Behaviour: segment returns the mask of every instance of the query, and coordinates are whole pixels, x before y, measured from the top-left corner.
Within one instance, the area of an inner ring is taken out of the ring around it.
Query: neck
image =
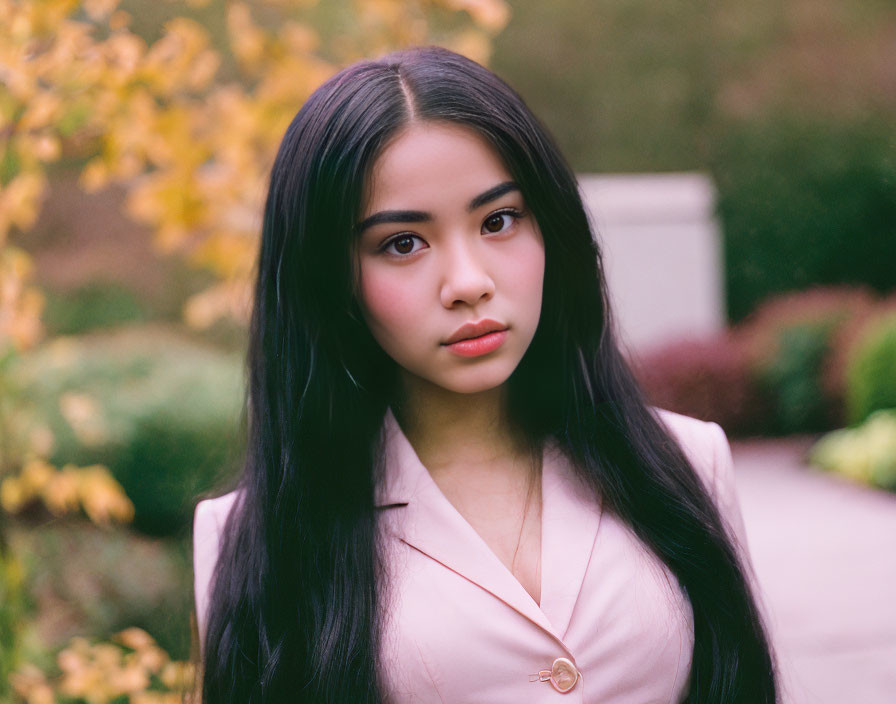
[[[489,472],[528,474],[532,452],[522,437],[512,429],[506,406],[506,385],[477,393],[467,394],[453,392],[421,379],[406,377],[402,382],[402,401],[392,409],[402,429],[424,466],[434,475],[450,473],[456,476]]]

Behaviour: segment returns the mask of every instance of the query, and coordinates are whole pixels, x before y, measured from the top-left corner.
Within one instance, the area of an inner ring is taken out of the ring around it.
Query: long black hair
[[[545,239],[545,268],[542,313],[533,341],[508,383],[510,420],[533,440],[557,440],[598,495],[674,573],[692,604],[695,636],[688,702],[695,704],[775,703],[776,674],[768,640],[741,562],[711,497],[682,451],[644,397],[617,345],[599,252],[572,172],[549,134],[514,91],[487,69],[448,50],[427,46],[349,65],[316,90],[289,125],[273,166],[265,208],[247,358],[248,447],[237,499],[225,525],[211,591],[201,683],[204,703],[379,702],[378,665],[381,595],[386,587],[378,544],[374,489],[380,469],[380,430],[395,387],[396,366],[375,343],[361,318],[353,276],[355,229],[372,163],[391,138],[412,121],[440,121],[472,127],[494,147],[516,182]]]

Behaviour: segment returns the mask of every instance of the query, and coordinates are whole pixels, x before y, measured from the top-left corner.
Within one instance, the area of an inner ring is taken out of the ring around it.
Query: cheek
[[[537,316],[540,311],[540,305],[542,294],[545,261],[544,248],[540,237],[533,236],[527,246],[519,249],[514,255],[505,259],[502,264],[506,279],[514,292],[514,299],[525,302],[536,309],[532,313]]]
[[[415,295],[411,282],[394,275],[388,275],[374,267],[362,267],[359,291],[361,299],[361,307],[371,332],[382,346],[391,347],[390,343],[414,327],[413,320],[420,320],[414,302],[420,300],[420,296]]]

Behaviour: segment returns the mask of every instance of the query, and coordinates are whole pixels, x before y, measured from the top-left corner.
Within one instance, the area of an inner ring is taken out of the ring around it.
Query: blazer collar
[[[389,409],[385,416],[383,428],[384,473],[377,485],[376,506],[387,510],[382,516],[387,519],[388,532],[486,590],[553,636],[562,645],[593,549],[601,517],[601,503],[578,477],[572,464],[556,443],[548,442],[544,448],[542,477],[541,604],[537,604],[481,537],[445,497],[423,465]]]
[[[375,488],[375,507],[380,508],[393,505],[407,504],[421,488],[421,484],[425,483],[423,475],[429,476],[410,443],[404,434],[393,413],[391,408],[387,408],[381,432],[381,446],[384,458],[383,473]]]

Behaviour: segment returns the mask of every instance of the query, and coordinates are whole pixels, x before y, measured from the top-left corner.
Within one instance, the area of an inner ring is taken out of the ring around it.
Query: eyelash
[[[509,227],[496,232],[490,232],[486,234],[503,234],[520,219],[525,216],[524,212],[516,208],[508,207],[491,213],[483,220],[483,224],[492,218],[503,215],[508,215],[512,217],[513,221]],[[379,251],[393,257],[402,258],[408,257],[415,252],[406,253],[406,254],[387,252],[388,248],[401,239],[408,238],[423,239],[412,233],[399,233],[389,239],[381,245]]]

